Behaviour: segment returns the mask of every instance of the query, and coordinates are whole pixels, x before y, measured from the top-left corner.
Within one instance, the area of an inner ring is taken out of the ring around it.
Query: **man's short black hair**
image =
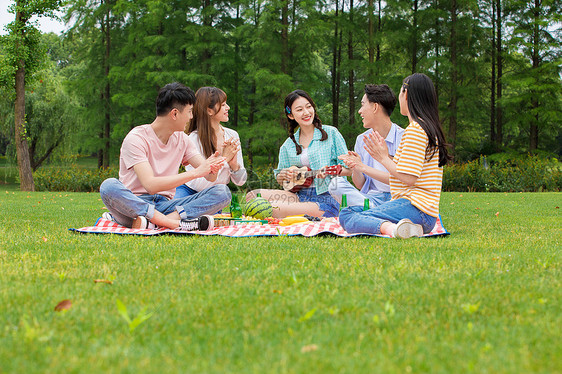
[[[394,93],[390,87],[385,84],[376,85],[370,84],[365,85],[365,93],[369,102],[374,103],[378,103],[382,105],[386,113],[389,117],[391,115],[397,103],[397,99]]]
[[[190,88],[178,82],[170,83],[161,88],[156,99],[156,115],[160,116],[168,114],[172,109],[176,108],[181,111],[187,105],[193,105],[195,102],[195,94]]]

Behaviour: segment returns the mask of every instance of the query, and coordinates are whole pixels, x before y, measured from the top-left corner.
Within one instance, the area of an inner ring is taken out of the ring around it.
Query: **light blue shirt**
[[[364,148],[364,142],[363,137],[373,131],[371,128],[357,137],[354,150],[360,155],[362,162],[366,165],[378,170],[388,172],[386,168],[372,157]],[[398,148],[400,141],[405,130],[394,123],[393,122],[388,134],[385,139],[390,157],[394,156]],[[371,191],[390,192],[390,188],[389,185],[383,183],[365,174],[364,173],[365,181],[361,190],[362,193],[366,194]]]
[[[340,132],[334,126],[323,125],[322,127],[326,132],[328,136],[326,140],[320,141],[322,135],[319,129],[315,128],[312,141],[308,147],[308,156],[310,163],[311,170],[318,170],[325,166],[338,165],[344,165],[342,161],[337,157],[348,152],[346,144],[344,139]],[[275,176],[283,169],[293,166],[303,166],[301,160],[301,155],[297,155],[295,143],[289,137],[280,148],[278,168],[274,170]],[[328,187],[332,176],[327,176],[327,179],[315,178],[314,183],[318,195],[328,191]],[[300,129],[295,132],[295,140],[300,144],[299,139]]]

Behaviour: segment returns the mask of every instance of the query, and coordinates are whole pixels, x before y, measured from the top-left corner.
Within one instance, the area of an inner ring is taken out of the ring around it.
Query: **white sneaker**
[[[180,221],[180,225],[177,230],[184,231],[196,231],[200,230],[202,231],[206,231],[210,230],[214,228],[214,218],[208,215],[204,215],[194,219],[185,219]]]
[[[111,213],[109,212],[104,212],[102,215],[102,217],[103,219],[108,220],[114,222],[115,222],[115,220]]]
[[[419,237],[423,236],[423,229],[421,225],[412,223],[412,221],[408,219],[403,219],[398,222],[396,227],[393,232],[393,237],[403,239],[414,237]]]
[[[137,216],[133,221],[132,228],[135,229],[157,229],[157,226],[151,222],[145,217],[143,216]]]

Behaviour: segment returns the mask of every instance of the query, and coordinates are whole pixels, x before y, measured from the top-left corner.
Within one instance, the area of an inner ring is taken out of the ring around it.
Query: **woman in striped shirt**
[[[344,229],[350,233],[362,233],[381,234],[401,238],[418,237],[432,230],[439,214],[439,202],[442,183],[443,166],[450,158],[446,149],[445,138],[439,121],[437,97],[434,86],[430,78],[423,74],[417,73],[404,79],[399,98],[401,114],[408,117],[409,124],[404,133],[398,149],[393,160],[389,157],[384,139],[376,132],[364,141],[367,151],[389,171],[388,181],[391,189],[391,201],[364,212],[361,207],[350,207],[342,210],[340,214],[340,222]]]

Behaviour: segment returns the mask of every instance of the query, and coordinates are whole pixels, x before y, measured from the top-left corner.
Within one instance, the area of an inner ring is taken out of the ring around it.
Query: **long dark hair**
[[[220,89],[215,87],[201,87],[195,94],[195,103],[193,111],[193,118],[190,122],[187,132],[189,134],[197,129],[199,139],[201,143],[204,155],[207,158],[211,156],[217,149],[217,145],[215,142],[216,134],[211,124],[211,120],[209,115],[207,109],[211,109],[216,112],[217,105],[222,105],[227,99],[226,93]]]
[[[302,153],[302,146],[298,144],[294,136],[295,129],[299,126],[296,120],[292,119],[288,117],[291,112],[292,105],[299,97],[303,97],[311,104],[314,109],[314,115],[313,124],[315,128],[319,129],[322,135],[320,140],[323,141],[327,139],[328,135],[322,127],[322,123],[317,114],[316,106],[314,102],[310,96],[304,90],[297,89],[286,96],[284,103],[284,111],[286,116],[287,116],[289,136],[292,140],[296,147],[297,155]]]
[[[437,95],[433,84],[431,80],[427,75],[420,73],[416,73],[405,78],[401,90],[407,92],[407,103],[410,116],[413,120],[417,121],[426,133],[429,141],[426,152],[431,154],[430,159],[434,156],[435,152],[439,151],[439,167],[445,165],[451,158],[447,150],[447,146],[444,134],[439,120]]]

